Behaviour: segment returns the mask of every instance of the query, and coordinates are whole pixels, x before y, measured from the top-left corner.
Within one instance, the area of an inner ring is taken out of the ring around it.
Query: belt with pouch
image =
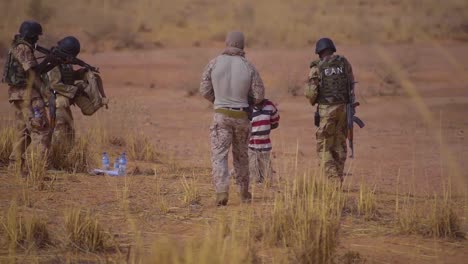
[[[247,118],[249,109],[248,107],[238,108],[222,107],[224,108],[218,108],[214,110],[216,114],[217,113],[220,113],[233,118]]]

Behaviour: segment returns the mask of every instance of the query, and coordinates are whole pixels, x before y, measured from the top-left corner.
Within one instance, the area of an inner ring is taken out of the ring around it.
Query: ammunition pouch
[[[320,115],[318,111],[318,108],[314,115],[314,123],[316,127],[319,127],[320,125]]]

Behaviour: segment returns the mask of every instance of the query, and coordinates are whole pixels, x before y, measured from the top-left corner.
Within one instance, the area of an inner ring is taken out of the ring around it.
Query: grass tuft
[[[154,145],[150,142],[149,138],[141,134],[131,134],[126,141],[127,143],[127,153],[130,159],[143,161],[154,162],[158,161],[158,154],[155,150]]]
[[[375,219],[378,215],[378,213],[376,204],[375,185],[373,189],[371,189],[363,184],[361,184],[359,193],[359,197],[357,205],[357,211],[358,215],[363,216],[365,220],[370,220]]]
[[[14,138],[15,134],[13,127],[9,126],[5,127],[0,130],[0,166],[8,165],[9,159],[9,157],[13,149]]]
[[[201,200],[200,190],[199,189],[196,185],[194,178],[189,179],[184,175],[182,178],[181,183],[183,187],[184,191],[184,193],[183,200],[186,205],[193,205],[200,204]]]
[[[34,215],[26,217],[19,214],[16,201],[13,201],[10,206],[6,214],[6,218],[3,224],[3,226],[7,235],[7,239],[9,243],[10,249],[19,248],[27,249],[34,248],[43,248],[51,244],[49,233],[46,224]]]
[[[441,200],[436,194],[431,198],[419,202],[407,196],[403,202],[400,210],[397,211],[397,216],[396,225],[399,232],[403,234],[418,234],[424,236],[443,238],[463,238],[465,236],[460,223],[460,219],[456,212],[454,202],[451,200],[449,195],[445,194]],[[427,208],[432,209],[428,214]]]
[[[93,151],[92,146],[95,144],[92,140],[90,134],[78,138],[73,146],[59,145],[55,145],[52,150],[52,154],[51,158],[52,166],[56,169],[63,170],[72,173],[84,173],[89,171],[94,165],[98,164],[95,153]]]
[[[335,184],[323,181],[313,177],[309,177],[305,176],[295,180],[291,186],[287,187],[285,191],[276,196],[272,214],[270,218],[265,220],[269,225],[265,227],[264,236],[264,240],[267,244],[283,246],[291,252],[291,261],[298,263],[328,263],[331,259],[338,243],[337,237],[340,224],[340,219],[342,210],[344,203],[344,197],[340,188]]]
[[[75,249],[85,252],[96,252],[103,251],[111,247],[112,243],[109,234],[104,231],[96,217],[88,210],[84,210],[80,208],[71,208],[65,211],[65,223],[66,233],[68,238],[69,246]]]
[[[182,264],[197,263],[211,264],[220,263],[240,264],[249,263],[258,263],[258,258],[253,249],[252,244],[245,232],[243,232],[242,222],[240,222],[235,219],[226,219],[217,223],[213,228],[183,244],[179,243],[175,240],[164,238],[160,239],[153,245],[149,259],[151,259],[151,263],[178,263]]]
[[[27,186],[35,187],[39,190],[45,190],[48,185],[46,184],[47,178],[47,170],[48,162],[47,155],[41,153],[38,148],[31,147],[26,154],[26,164],[28,171],[28,177],[26,178],[26,182]]]
[[[429,234],[436,237],[449,238],[455,238],[464,237],[464,233],[462,231],[459,216],[456,214],[454,202],[446,194],[440,201],[437,195],[435,195],[432,204],[432,208],[431,213],[428,220],[429,230],[430,230]]]

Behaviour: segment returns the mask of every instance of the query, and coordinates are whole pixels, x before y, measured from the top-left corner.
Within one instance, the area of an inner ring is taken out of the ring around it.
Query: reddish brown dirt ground
[[[133,235],[131,224],[136,223],[147,249],[155,238],[161,234],[184,238],[193,234],[207,221],[223,214],[223,210],[213,206],[213,194],[210,183],[208,130],[212,113],[209,103],[197,95],[189,96],[190,92],[197,92],[200,74],[208,60],[220,52],[220,49],[165,49],[150,51],[109,52],[83,55],[83,59],[100,67],[111,104],[108,110],[101,110],[95,117],[83,117],[75,110],[76,125],[81,133],[100,123],[112,135],[123,136],[132,131],[142,132],[153,140],[159,152],[168,152],[183,170],[166,172],[165,165],[155,165],[161,173],[151,177],[137,176],[120,179],[82,175],[59,177],[54,191],[31,193],[36,210],[49,219],[50,224],[59,228],[64,209],[71,205],[80,205],[91,208],[99,213],[105,226],[110,226],[122,244],[129,244]],[[445,182],[450,180],[453,194],[459,198],[459,212],[465,232],[467,211],[466,196],[468,177],[468,117],[468,68],[462,63],[468,59],[467,44],[452,43],[444,44],[445,51],[430,42],[410,45],[374,46],[339,46],[337,50],[351,61],[358,84],[356,89],[361,105],[357,114],[368,124],[364,129],[355,129],[355,159],[347,161],[349,172],[345,182],[353,189],[361,182],[376,187],[381,211],[391,211],[396,190],[422,197],[442,191]],[[247,50],[247,57],[257,66],[267,87],[267,97],[278,103],[281,115],[280,128],[273,133],[275,159],[274,163],[279,177],[284,179],[314,168],[317,163],[315,151],[315,128],[313,124],[313,109],[303,97],[302,85],[308,71],[308,63],[315,57],[311,49],[295,50]],[[385,224],[377,222],[371,223],[345,218],[342,226],[340,251],[356,250],[366,257],[369,263],[461,263],[468,258],[467,242],[397,235]],[[198,208],[186,208],[181,205],[182,188],[180,179],[183,174],[196,176],[202,195],[202,206]],[[13,197],[21,191],[14,179],[2,170],[0,176],[0,210],[3,215]],[[155,181],[160,175],[171,209],[169,214],[158,214],[154,203]],[[0,96],[0,109],[2,113],[2,127],[13,115],[12,108],[8,105],[6,88],[3,84]],[[129,220],[119,197],[124,186],[128,186],[130,205],[128,209],[133,217]],[[226,210],[245,210],[236,196]],[[252,206],[262,206],[262,197],[268,197],[274,190],[261,192]],[[38,255],[59,256],[64,253],[58,249],[52,249]],[[299,85],[298,97],[288,94],[288,88],[293,89]],[[393,67],[397,67],[404,75],[390,73]],[[390,56],[395,63],[387,66],[386,55]],[[2,249],[0,253],[0,261],[9,253]],[[293,164],[297,158],[297,169]]]

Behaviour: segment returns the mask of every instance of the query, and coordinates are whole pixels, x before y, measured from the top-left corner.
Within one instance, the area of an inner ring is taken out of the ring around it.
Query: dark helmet
[[[66,53],[75,57],[79,54],[80,50],[80,43],[78,39],[72,36],[68,36],[59,41],[58,42],[58,48],[62,51]]]
[[[336,52],[336,48],[332,40],[328,38],[322,38],[318,40],[316,44],[316,48],[315,53],[318,54],[327,49],[329,49],[333,52]]]
[[[19,29],[19,33],[22,38],[26,38],[26,39],[38,37],[40,35],[42,35],[42,26],[37,22],[30,20],[26,20],[28,21],[25,21],[21,24]]]

